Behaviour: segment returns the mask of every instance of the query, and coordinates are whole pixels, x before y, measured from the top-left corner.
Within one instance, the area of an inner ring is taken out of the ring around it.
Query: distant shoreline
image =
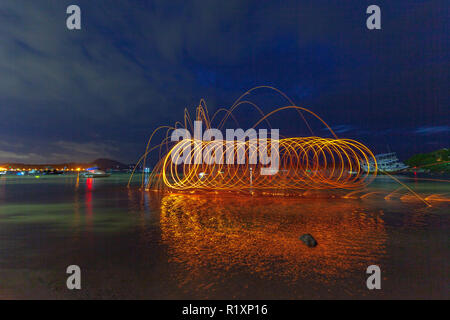
[[[101,158],[95,160],[91,162],[68,162],[58,163],[36,164],[15,163],[9,162],[4,163],[0,163],[0,168],[13,171],[28,171],[32,170],[41,171],[80,171],[88,169],[88,168],[97,167],[104,169],[119,169],[121,170],[130,168],[130,166],[135,167],[131,163],[130,165],[124,164],[115,160]]]

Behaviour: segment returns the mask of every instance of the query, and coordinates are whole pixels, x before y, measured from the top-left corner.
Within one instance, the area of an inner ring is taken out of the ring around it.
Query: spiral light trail
[[[159,152],[157,163],[148,178],[142,177],[141,186],[146,189],[159,190],[236,190],[249,189],[253,190],[264,189],[285,190],[306,189],[333,189],[337,188],[354,189],[363,187],[373,179],[377,172],[376,160],[372,152],[360,142],[348,139],[339,139],[327,123],[312,111],[295,105],[284,93],[273,87],[261,86],[252,89],[243,94],[229,109],[221,108],[210,118],[205,101],[201,100],[196,110],[195,121],[201,121],[205,129],[214,128],[223,130],[226,123],[233,121],[235,126],[239,128],[239,121],[233,112],[239,107],[246,105],[256,110],[260,116],[251,128],[260,128],[263,124],[272,129],[268,118],[285,110],[295,110],[310,132],[314,134],[304,115],[308,115],[319,121],[331,134],[334,138],[325,138],[314,136],[267,139],[265,144],[258,144],[258,141],[229,141],[225,140],[199,141],[192,139],[185,139],[178,142],[170,142],[170,135],[174,130],[183,128],[193,133],[193,121],[185,108],[184,122],[178,122],[173,126],[163,126],[156,129],[150,137],[144,154],[140,159],[135,168],[139,166],[145,167],[150,153]],[[243,99],[255,90],[264,88],[272,90],[287,100],[288,105],[277,108],[266,114],[256,103]],[[276,152],[279,160],[279,166],[274,174],[261,174],[261,169],[269,166],[259,163],[253,164],[248,160],[252,155],[269,154],[273,156],[272,152]],[[235,154],[243,152],[245,156],[244,164],[229,164],[218,150],[232,143],[232,149]],[[195,157],[207,151],[217,161],[213,163],[196,163]],[[162,131],[165,135],[160,142],[152,144],[152,140]],[[186,155],[185,161],[179,164],[174,153]],[[368,171],[363,171],[361,164],[368,164]],[[269,147],[276,143],[279,147],[274,151]]]
[[[274,175],[262,175],[261,170],[265,165],[258,164],[250,165],[249,157],[260,152],[266,153],[269,148],[265,145],[261,146],[251,140],[246,142],[235,142],[233,148],[237,154],[240,150],[245,156],[245,164],[226,164],[224,151],[220,153],[219,158],[212,157],[218,160],[216,164],[195,164],[195,157],[199,150],[203,154],[207,151],[221,149],[229,142],[221,140],[209,141],[195,144],[195,140],[183,140],[170,150],[163,160],[162,171],[162,178],[166,186],[175,189],[211,189],[236,190],[248,188],[257,189],[320,189],[343,188],[349,189],[363,187],[373,176],[366,172],[362,172],[361,161],[368,162],[374,158],[369,149],[357,141],[345,139],[329,139],[317,137],[307,137],[305,138],[289,138],[277,140],[280,163],[279,168]],[[178,165],[177,157],[172,157],[173,150],[177,150],[177,156],[188,151],[187,163]],[[201,150],[190,147],[197,144]]]

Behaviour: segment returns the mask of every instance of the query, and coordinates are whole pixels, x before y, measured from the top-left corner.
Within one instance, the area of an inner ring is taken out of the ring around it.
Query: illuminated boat
[[[406,170],[408,167],[405,163],[400,162],[395,152],[390,152],[392,153],[387,153],[375,155],[376,160],[378,169],[380,173],[386,172],[389,173],[395,173]],[[366,162],[362,162],[361,165],[362,169],[366,172],[368,171],[368,167]],[[373,161],[369,161],[369,165],[370,171],[373,171],[374,165]]]
[[[109,177],[111,174],[104,171],[100,170],[97,168],[90,168],[85,171],[86,172],[81,173],[82,176],[86,178],[94,178]]]

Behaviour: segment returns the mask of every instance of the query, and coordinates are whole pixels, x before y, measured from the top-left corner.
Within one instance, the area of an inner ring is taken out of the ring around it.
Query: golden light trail
[[[251,89],[239,97],[229,109],[220,108],[210,117],[203,98],[196,110],[194,121],[201,121],[205,129],[216,128],[222,131],[228,119],[233,120],[235,125],[239,128],[239,121],[233,112],[238,108],[245,105],[255,109],[260,116],[251,128],[261,128],[262,123],[271,128],[269,118],[283,111],[293,110],[300,115],[308,130],[313,134],[313,130],[307,121],[305,115],[311,116],[322,124],[334,138],[325,138],[316,136],[304,137],[283,137],[279,139],[267,139],[267,143],[262,145],[250,139],[244,142],[223,140],[203,141],[192,139],[185,139],[179,142],[171,142],[169,138],[172,131],[181,128],[194,132],[193,120],[185,108],[184,119],[173,126],[160,126],[150,135],[144,155],[140,158],[129,180],[129,186],[137,166],[145,167],[147,158],[152,151],[159,150],[158,161],[147,180],[142,176],[141,187],[145,189],[160,190],[261,190],[335,189],[339,188],[350,189],[362,188],[375,178],[377,171],[376,159],[370,149],[358,141],[347,139],[339,139],[328,124],[315,113],[305,108],[296,106],[284,93],[274,87],[262,86]],[[287,100],[288,105],[277,108],[265,115],[258,105],[247,98],[251,92],[263,88],[273,90]],[[276,143],[278,147],[279,169],[274,175],[262,175],[259,170],[268,166],[260,164],[250,164],[249,158],[255,155],[272,153],[270,146]],[[224,154],[217,153],[218,148],[226,146],[232,143],[234,155],[244,151],[245,160],[244,164],[225,164]],[[196,163],[195,157],[209,150],[213,158],[218,158],[214,164]],[[165,135],[161,141],[152,146],[152,141],[161,130]],[[177,158],[180,154],[187,155],[188,161],[178,164]],[[362,168],[361,163],[373,164],[366,173]]]
[[[219,190],[264,189],[331,189],[340,188],[351,189],[364,187],[375,176],[368,172],[364,172],[360,166],[361,161],[367,162],[374,157],[368,148],[356,141],[345,139],[329,139],[317,137],[308,137],[304,138],[287,138],[278,140],[278,156],[280,160],[280,166],[277,173],[273,175],[260,175],[260,169],[266,166],[260,164],[250,165],[249,159],[252,155],[266,152],[271,147],[258,145],[256,141],[234,142],[234,149],[237,153],[240,149],[246,157],[245,164],[225,164],[225,153],[221,152],[221,157],[218,162],[213,164],[195,164],[195,155],[206,151],[224,147],[229,141],[219,140],[198,142],[199,150],[190,146],[196,144],[194,140],[183,140],[170,150],[162,160],[161,169],[161,179],[166,187],[178,190],[197,189]],[[177,157],[188,152],[186,164],[177,165]],[[162,187],[159,180],[150,186],[158,188]],[[177,152],[173,160],[172,153],[175,149]]]
[[[243,94],[228,108],[220,108],[210,117],[205,100],[201,99],[195,111],[195,117],[191,117],[187,109],[184,110],[184,117],[182,121],[178,121],[172,126],[160,126],[152,132],[146,145],[146,149],[133,170],[128,183],[129,187],[138,166],[145,168],[150,154],[158,152],[157,163],[149,175],[142,175],[141,190],[171,191],[187,191],[192,193],[197,191],[243,191],[254,192],[260,190],[260,194],[280,195],[302,190],[299,194],[305,194],[312,190],[344,189],[355,190],[341,198],[354,198],[354,194],[365,191],[365,187],[376,177],[378,170],[376,158],[368,147],[357,141],[349,139],[340,139],[328,124],[318,115],[307,108],[296,106],[286,94],[275,88],[268,86],[260,86],[251,89]],[[223,140],[203,141],[190,138],[175,142],[170,141],[171,132],[178,129],[185,129],[194,137],[194,121],[200,121],[205,129],[215,128],[223,132],[226,124],[232,121],[235,129],[240,127],[235,111],[243,106],[248,106],[259,114],[251,129],[272,128],[269,118],[284,111],[294,110],[300,117],[299,128],[303,121],[311,135],[303,137],[286,137],[282,136],[278,139],[267,139],[267,143],[262,145],[251,139],[245,141]],[[249,99],[250,94],[259,89],[270,89],[287,101],[287,105],[275,108],[267,114],[254,102]],[[277,172],[272,175],[264,175],[260,174],[262,168],[269,167],[260,163],[250,164],[249,158],[256,155],[272,153],[271,144],[278,144],[277,155],[279,166]],[[245,160],[243,164],[228,164],[224,156],[225,152],[217,153],[220,148],[225,148],[232,143],[233,154],[244,152]],[[332,138],[320,137],[315,135],[305,116],[311,117],[317,121],[331,134]],[[438,196],[425,199],[400,180],[386,172],[383,172],[406,189],[415,197],[427,205],[432,206],[428,201],[441,200]],[[206,152],[216,161],[212,163],[196,163],[196,157]],[[369,192],[355,198],[363,199],[380,192]],[[184,161],[178,165],[179,155],[183,154]],[[384,197],[388,200],[398,189]],[[363,171],[362,164],[367,164],[367,171]],[[163,136],[155,143],[154,141],[159,134]]]

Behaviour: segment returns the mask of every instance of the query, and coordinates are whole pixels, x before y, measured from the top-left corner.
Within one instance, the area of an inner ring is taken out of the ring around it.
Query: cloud
[[[90,142],[84,143],[78,143],[67,141],[59,141],[53,144],[55,147],[60,148],[60,150],[65,152],[62,154],[69,154],[76,155],[84,157],[88,156],[91,157],[111,157],[113,152],[119,151],[118,147],[113,145],[102,143],[94,143]]]
[[[211,108],[228,105],[245,90],[260,84],[272,85],[286,92],[297,103],[312,109],[328,122],[354,124],[371,132],[381,131],[379,126],[412,128],[418,123],[404,123],[419,116],[426,104],[429,117],[421,125],[425,126],[442,117],[448,102],[448,73],[446,68],[448,44],[445,40],[446,2],[385,3],[392,19],[386,19],[382,33],[367,33],[365,26],[365,4],[345,4],[338,2],[279,1],[275,2],[232,0],[227,1],[181,0],[122,1],[118,0],[77,0],[82,12],[82,31],[68,31],[65,24],[67,6],[74,3],[69,0],[16,1],[0,1],[0,135],[14,145],[6,147],[0,146],[6,157],[22,156],[38,160],[43,156],[52,161],[64,158],[95,156],[93,146],[101,146],[97,150],[126,162],[136,161],[150,132],[159,125],[172,124],[183,117],[183,108],[193,106],[204,96]],[[335,128],[338,133],[349,132],[356,135],[363,131],[347,125]],[[107,149],[112,144],[119,149]]]
[[[0,142],[0,162],[8,162],[43,163],[50,163],[73,162],[79,161],[88,162],[92,161],[98,158],[110,158],[115,159],[120,158],[121,150],[115,142],[89,142],[79,143],[71,141],[64,141],[60,140],[55,142],[41,142],[37,144],[33,143],[28,143],[24,144],[20,143],[15,144],[6,142]],[[40,146],[45,144],[45,149]]]
[[[334,132],[340,134],[338,133],[343,133],[355,130],[356,128],[355,126],[351,125],[334,125],[336,126],[332,126],[331,128]],[[325,130],[329,130],[326,128],[322,129]]]
[[[44,159],[40,156],[36,154],[32,153],[17,153],[4,150],[0,150],[0,159],[4,162],[23,161],[27,161],[33,159],[39,161]]]
[[[450,126],[449,126],[443,125],[445,126],[431,126],[421,127],[415,130],[415,133],[423,135],[428,135],[435,134],[446,133],[450,132]]]

